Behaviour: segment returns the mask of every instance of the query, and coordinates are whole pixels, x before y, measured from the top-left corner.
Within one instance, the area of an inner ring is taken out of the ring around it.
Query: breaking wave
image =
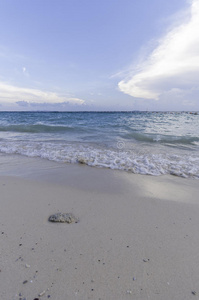
[[[24,155],[30,157],[38,157],[62,163],[76,163],[85,164],[89,166],[101,167],[122,170],[138,174],[153,175],[158,175],[169,174],[187,178],[188,177],[199,178],[199,157],[194,153],[191,155],[187,153],[183,155],[179,155],[175,153],[167,153],[166,151],[162,151],[162,153],[152,153],[147,149],[142,148],[142,150],[135,147],[133,150],[124,150],[103,148],[90,145],[80,145],[76,143],[72,144],[60,144],[48,142],[49,143],[35,142],[7,142],[5,143],[1,143],[0,150],[3,153]]]

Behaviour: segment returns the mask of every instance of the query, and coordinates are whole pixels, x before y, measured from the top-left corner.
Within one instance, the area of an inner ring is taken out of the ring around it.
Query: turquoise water
[[[24,155],[28,157],[38,157],[62,163],[81,163],[96,167],[102,167],[125,170],[133,173],[154,175],[171,174],[178,176],[199,178],[199,115],[186,112],[168,112],[166,113],[160,112],[62,112],[0,112],[0,152],[6,154],[15,154]]]

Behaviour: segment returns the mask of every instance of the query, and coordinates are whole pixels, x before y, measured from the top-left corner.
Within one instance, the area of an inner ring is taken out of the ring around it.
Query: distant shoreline
[[[119,110],[115,111],[117,110],[111,111],[113,110],[102,110],[100,111],[90,110],[80,111],[82,110],[72,111],[68,110],[64,111],[60,110],[61,111],[47,110],[10,110],[12,111],[4,110],[0,111],[0,113],[15,113],[19,112],[24,113],[62,113],[194,113],[199,113],[199,111],[198,110],[194,111],[193,110],[187,111],[165,111],[160,111],[150,110],[152,111],[144,110],[126,110],[128,111],[123,110],[121,111]]]

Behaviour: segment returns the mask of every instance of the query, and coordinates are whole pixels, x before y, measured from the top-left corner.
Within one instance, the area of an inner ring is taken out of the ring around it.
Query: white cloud
[[[136,66],[137,71],[118,83],[119,90],[134,97],[141,98],[158,100],[163,95],[173,90],[181,92],[186,92],[198,87],[199,69],[199,0],[192,0],[190,10],[190,15],[189,20],[178,26],[170,30],[165,37],[160,40],[159,44],[143,63]]]
[[[30,76],[28,70],[27,72],[27,68],[25,66],[24,68],[23,66],[22,71],[25,77],[29,77]]]
[[[34,103],[41,104],[53,104],[66,103],[78,105],[81,105],[85,103],[85,101],[81,99],[73,97],[68,97],[59,95],[53,92],[46,92],[39,90],[35,89],[23,88],[18,87],[3,83],[0,82],[0,104],[14,104],[18,102]]]

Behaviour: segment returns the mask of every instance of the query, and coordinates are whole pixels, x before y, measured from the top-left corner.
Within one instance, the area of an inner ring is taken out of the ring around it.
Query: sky
[[[69,0],[0,0],[0,110],[54,110],[65,111],[150,110],[158,110],[199,111],[199,0]]]

